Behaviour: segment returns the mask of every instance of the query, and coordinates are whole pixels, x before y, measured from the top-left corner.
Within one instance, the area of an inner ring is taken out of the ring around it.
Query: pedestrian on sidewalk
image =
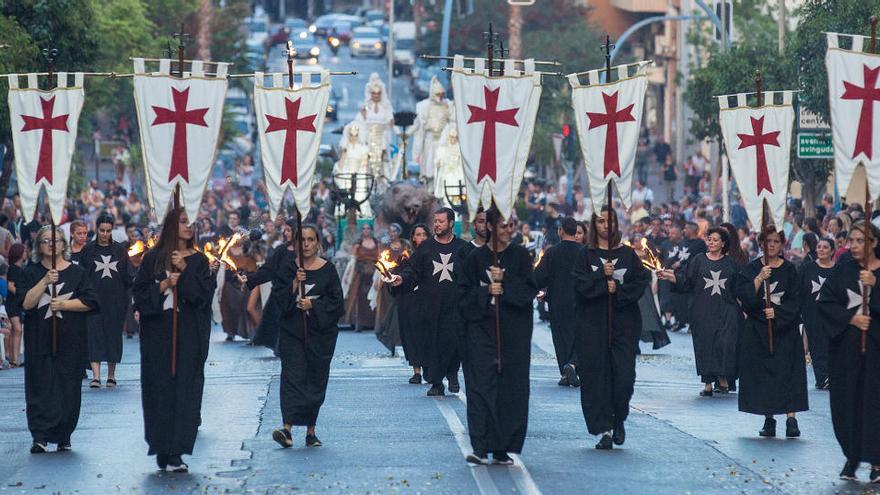
[[[661,166],[661,170],[666,189],[666,201],[673,201],[675,198],[676,185],[678,178],[677,168],[673,161],[672,154],[667,154]]]
[[[25,392],[28,426],[33,438],[31,453],[36,454],[48,452],[48,443],[57,444],[57,452],[71,451],[71,436],[78,422],[81,403],[81,383],[84,369],[88,361],[86,333],[86,312],[98,310],[97,298],[84,269],[70,262],[70,249],[61,229],[56,228],[54,248],[51,227],[46,225],[39,230],[31,263],[25,268],[19,290],[24,295],[22,306],[25,312],[25,356],[27,364],[25,368]]]
[[[784,234],[771,225],[760,234],[759,242],[766,247],[766,265],[763,257],[756,259],[741,270],[735,282],[736,294],[747,317],[740,339],[738,366],[740,381],[738,398],[740,411],[765,416],[765,423],[758,435],[765,437],[776,437],[776,422],[774,415],[786,414],[786,438],[793,438],[801,436],[795,413],[809,410],[803,340],[798,329],[800,314],[800,290],[797,271],[793,264],[783,258]],[[766,307],[765,280],[769,288],[771,307]],[[772,353],[770,347],[768,320],[772,322]]]
[[[837,323],[830,327],[830,400],[832,421],[836,438],[847,460],[840,474],[841,479],[854,480],[861,462],[871,463],[870,483],[880,483],[880,424],[876,417],[880,404],[877,392],[880,388],[880,296],[876,282],[880,276],[880,230],[871,225],[871,249],[866,246],[864,222],[856,222],[848,236],[852,257],[838,264],[833,275],[823,286],[819,300],[819,309],[828,321]],[[868,315],[863,314],[861,309],[863,286],[869,289]]]
[[[133,285],[134,305],[140,315],[141,333],[140,341],[142,402],[148,455],[156,455],[156,462],[160,469],[173,472],[188,472],[188,467],[180,456],[192,454],[201,420],[201,406],[205,380],[204,368],[208,353],[211,328],[211,302],[216,285],[207,257],[195,249],[194,232],[187,215],[181,207],[167,212],[157,245],[145,255]],[[175,296],[177,300],[177,342],[172,341],[173,310]]]
[[[581,324],[576,342],[579,366],[578,372],[581,383],[581,405],[589,433],[602,436],[595,448],[605,450],[612,449],[614,444],[621,445],[626,441],[624,423],[628,415],[635,379],[635,362],[642,325],[638,303],[650,280],[650,275],[631,247],[620,244],[621,237],[616,214],[611,213],[614,236],[609,234],[608,209],[606,205],[599,214],[594,213],[591,222],[589,247],[580,250],[572,272],[575,282],[577,317]]]
[[[537,291],[532,274],[532,261],[526,249],[520,245],[511,243],[512,229],[496,208],[490,208],[486,214],[488,242],[476,249],[465,259],[463,268],[458,277],[460,311],[468,321],[464,362],[465,366],[468,429],[473,451],[466,459],[473,464],[487,464],[490,451],[494,464],[511,465],[513,461],[509,454],[521,454],[528,426],[529,378],[533,324],[532,304]],[[496,333],[496,323],[500,332],[500,339]]]
[[[277,284],[279,288],[278,302],[281,309],[281,328],[278,347],[281,363],[280,397],[283,427],[273,431],[272,438],[284,448],[293,446],[292,427],[297,426],[306,426],[305,446],[318,447],[323,445],[316,435],[316,423],[320,409],[325,399],[329,378],[330,366],[335,350],[338,334],[337,324],[345,310],[340,279],[333,265],[319,256],[320,246],[318,228],[313,225],[302,225],[302,258],[282,266]]]

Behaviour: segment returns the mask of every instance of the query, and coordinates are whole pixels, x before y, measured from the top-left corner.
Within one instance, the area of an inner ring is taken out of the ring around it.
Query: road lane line
[[[541,491],[531,476],[520,456],[517,454],[509,453],[510,457],[514,460],[514,464],[508,467],[509,472],[520,493],[528,495],[542,495]],[[458,398],[467,406],[467,400],[464,393],[458,393]],[[456,415],[456,420],[458,420]]]
[[[433,399],[436,405],[445,419],[456,441],[461,452],[465,456],[471,453],[468,437],[464,426],[452,408],[441,399]],[[479,466],[468,463],[470,470],[479,490],[482,495],[501,495],[489,473],[486,466]]]

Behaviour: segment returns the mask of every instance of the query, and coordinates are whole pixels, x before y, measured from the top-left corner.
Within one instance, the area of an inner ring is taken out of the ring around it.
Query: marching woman
[[[330,364],[334,354],[338,334],[337,323],[345,311],[341,283],[334,266],[319,256],[319,236],[317,227],[310,225],[302,225],[303,263],[289,263],[282,267],[273,287],[287,287],[279,291],[278,302],[281,309],[281,329],[278,348],[282,366],[280,392],[283,427],[273,431],[273,439],[286,449],[292,446],[292,426],[306,426],[305,446],[318,447],[322,445],[315,432],[317,418],[325,397],[329,378]],[[299,283],[303,285],[303,295],[299,293]]]
[[[608,210],[606,206],[598,216],[595,212],[591,219],[589,247],[579,252],[572,271],[575,282],[577,317],[583,323],[576,335],[576,346],[580,365],[577,369],[581,382],[581,405],[589,433],[602,436],[595,448],[605,450],[614,448],[612,444],[622,445],[625,440],[624,423],[628,415],[635,379],[635,363],[642,326],[638,303],[652,277],[631,247],[620,244],[621,236],[615,211],[611,212],[614,235],[609,237]],[[609,310],[612,317],[609,324]]]
[[[28,426],[33,438],[31,453],[37,454],[48,452],[48,443],[57,444],[57,451],[71,451],[71,436],[78,422],[81,402],[81,383],[84,369],[88,366],[88,354],[86,312],[98,309],[97,297],[83,268],[70,262],[70,249],[61,230],[56,228],[54,250],[51,227],[45,226],[39,230],[31,260],[24,270],[18,290],[23,295],[22,308],[25,312],[25,391]],[[53,249],[55,269],[52,260]]]
[[[397,301],[391,294],[390,287],[377,279],[373,289],[377,291],[375,314],[375,336],[394,356],[398,345],[402,345]],[[402,228],[398,223],[392,223],[388,228],[389,241],[383,246],[383,252],[387,250],[389,254],[389,260],[398,265],[411,254],[412,248],[406,240],[401,238]]]
[[[762,256],[748,264],[740,271],[735,284],[736,294],[747,317],[740,338],[738,371],[740,379],[738,403],[740,411],[765,416],[765,424],[758,434],[763,437],[776,437],[776,422],[774,415],[787,414],[786,437],[792,438],[801,436],[795,413],[808,410],[808,400],[803,342],[798,330],[800,302],[798,274],[794,266],[781,256],[785,240],[784,234],[771,225],[760,234],[759,242],[765,246],[767,263]],[[766,308],[765,280],[769,288],[771,307]],[[772,322],[772,353],[770,347],[768,321]]]
[[[877,285],[880,274],[879,230],[872,225],[870,237],[872,248],[866,250],[865,222],[856,222],[848,235],[852,257],[839,263],[835,268],[832,277],[824,283],[819,301],[820,312],[834,325],[828,326],[830,341],[830,400],[832,421],[835,435],[847,460],[840,477],[847,480],[855,480],[860,463],[867,462],[871,464],[870,483],[880,483],[880,424],[877,420],[877,412],[880,408],[880,397],[877,392],[880,388],[880,296]],[[862,312],[862,287],[869,289],[868,315]]]
[[[144,411],[145,439],[149,446],[148,455],[155,455],[159,469],[175,472],[188,472],[188,467],[180,456],[191,455],[201,420],[200,412],[204,385],[204,366],[207,359],[211,326],[211,304],[215,283],[207,257],[195,249],[194,234],[186,213],[181,209],[170,209],[166,216],[157,245],[145,255],[133,286],[134,305],[140,314],[141,335],[140,339],[142,402]],[[177,301],[177,342],[173,342],[173,313],[175,290]]]
[[[719,381],[719,392],[728,393],[728,378],[736,376],[736,367],[740,312],[734,293],[734,282],[738,269],[733,259],[729,256],[730,242],[728,231],[721,227],[713,227],[708,230],[706,240],[708,251],[697,255],[683,268],[676,271],[664,270],[659,275],[661,279],[672,282],[674,291],[693,294],[690,300],[690,318],[697,373],[701,378],[704,387],[699,396],[713,396],[713,382]]]
[[[468,320],[464,353],[468,427],[473,453],[467,457],[468,462],[475,464],[488,464],[487,454],[491,451],[494,464],[513,464],[510,453],[520,454],[523,446],[528,425],[529,377],[533,323],[532,303],[538,291],[532,275],[532,260],[525,246],[511,243],[511,224],[504,220],[498,210],[492,208],[485,213],[489,236],[486,244],[474,250],[466,257],[459,281],[460,307],[462,315]]]
[[[801,318],[807,338],[808,347],[815,377],[816,388],[822,390],[829,390],[829,373],[828,368],[830,339],[833,323],[822,315],[817,304],[823,286],[830,277],[834,271],[835,262],[833,258],[834,252],[834,245],[832,240],[828,238],[820,238],[815,242],[814,257],[808,256],[799,269],[801,297]],[[804,234],[805,248],[810,243],[809,239],[816,236],[811,233]]]
[[[420,331],[419,302],[416,285],[413,290],[406,290],[402,287],[391,289],[391,293],[396,297],[400,329],[400,335],[405,357],[413,370],[413,376],[409,379],[409,384],[422,384],[422,366],[424,366],[426,349],[425,332]],[[427,226],[420,223],[412,227],[410,240],[413,250],[429,237],[429,232]],[[396,274],[401,273],[410,258],[406,258],[392,271]]]

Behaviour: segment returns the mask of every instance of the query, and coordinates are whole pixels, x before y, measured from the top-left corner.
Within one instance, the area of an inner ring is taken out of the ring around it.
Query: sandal
[[[106,387],[109,388],[115,388],[117,384],[116,380],[111,378],[108,378],[106,382]]]
[[[101,388],[101,384],[100,380],[96,379],[92,379],[89,383],[89,387],[95,389]]]

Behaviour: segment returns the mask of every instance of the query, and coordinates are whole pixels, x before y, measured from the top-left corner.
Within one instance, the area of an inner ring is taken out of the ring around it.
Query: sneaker
[[[786,420],[786,438],[795,438],[800,437],[801,433],[798,426],[798,422],[796,418],[791,417]]]
[[[513,460],[506,452],[501,451],[497,452],[493,452],[493,459],[492,463],[496,465],[513,465]]]
[[[625,441],[626,437],[626,433],[624,424],[621,420],[615,427],[613,431],[612,439],[614,444],[619,445],[623,445]]]
[[[599,442],[596,444],[595,448],[601,450],[611,450],[613,447],[612,435],[609,433],[604,433],[601,438]]]
[[[460,392],[460,386],[457,374],[449,378],[448,379],[448,389],[450,393],[456,394]]]
[[[307,435],[305,441],[306,446],[309,447],[321,447],[323,443],[319,440],[317,436],[312,434],[313,435]]]
[[[70,442],[68,442],[58,443],[56,451],[59,452],[68,452],[72,450],[72,446],[71,446]]]
[[[580,381],[575,368],[572,364],[566,364],[563,368],[563,372],[566,378],[569,385],[576,388],[580,386]]]
[[[763,428],[759,432],[759,436],[764,437],[776,437],[776,420],[768,417],[769,418],[765,418],[765,422]]]
[[[49,453],[48,445],[46,442],[42,442],[34,441],[30,449],[30,453],[35,454]]]
[[[422,382],[422,375],[419,373],[414,373],[412,377],[409,380],[409,384],[421,384]]]
[[[558,385],[561,386],[566,387],[570,386],[569,382],[566,376],[564,375],[563,374],[558,382]]]
[[[169,455],[167,460],[167,464],[165,468],[165,472],[182,473],[188,473],[188,467],[182,460],[180,455]]]
[[[435,384],[431,386],[426,395],[430,397],[441,396],[445,395],[445,386],[441,383],[439,384]]]
[[[844,480],[853,481],[857,480],[856,472],[860,463],[847,460],[842,470],[839,475],[840,479]],[[873,475],[873,469],[872,472]]]
[[[277,442],[282,448],[290,448],[293,444],[291,432],[285,428],[278,428],[273,431],[272,436],[273,440]]]
[[[485,465],[489,464],[489,461],[486,452],[479,452],[475,451],[465,457],[468,463],[478,465]]]

